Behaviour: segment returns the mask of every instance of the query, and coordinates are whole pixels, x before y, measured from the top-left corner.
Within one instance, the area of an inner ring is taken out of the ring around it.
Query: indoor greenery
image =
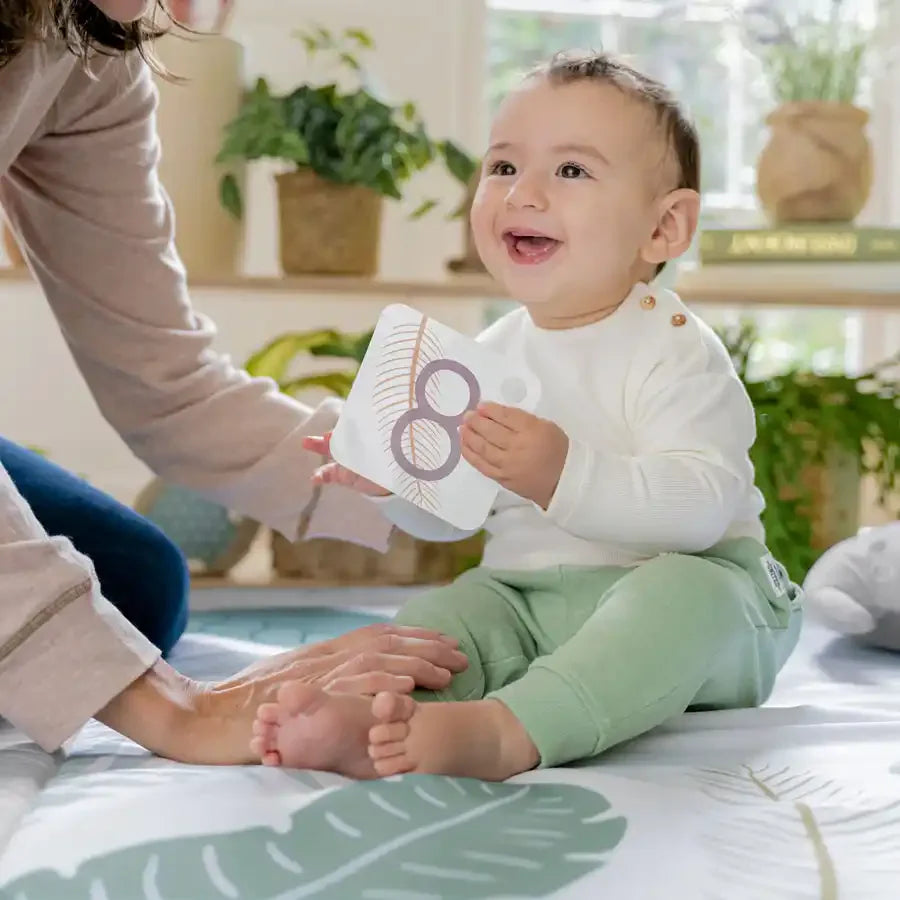
[[[862,67],[870,36],[855,20],[844,14],[845,3],[841,0],[832,0],[827,18],[797,15],[791,20],[785,4],[770,0],[746,6],[743,16],[744,30],[752,51],[758,56],[775,99],[780,103],[796,101],[826,101],[851,104],[857,99]]]
[[[348,396],[356,374],[369,345],[373,330],[350,334],[331,329],[322,329],[303,332],[292,332],[279,336],[251,356],[245,367],[249,374],[256,377],[268,377],[274,380],[282,392],[295,397],[304,391],[313,388],[322,388],[344,398]],[[291,374],[291,367],[297,355],[307,354],[317,357],[330,357],[351,360],[347,368],[296,377]]]
[[[896,373],[900,356],[860,375],[822,374],[793,370],[757,381],[749,377],[749,365],[758,337],[753,325],[746,324],[721,334],[756,410],[758,438],[750,454],[756,470],[756,482],[767,502],[763,518],[769,549],[786,567],[794,581],[800,583],[819,553],[812,545],[812,524],[810,516],[814,503],[812,490],[802,477],[813,466],[832,466],[837,458],[851,459],[860,475],[869,473],[875,477],[883,503],[900,488],[900,377]]]
[[[297,33],[310,55],[325,53],[359,82],[357,88],[347,91],[334,82],[316,86],[305,83],[286,95],[273,95],[265,79],[258,80],[233,121],[228,124],[217,161],[223,164],[239,160],[273,158],[301,168],[306,167],[330,182],[366,186],[386,197],[401,199],[403,186],[415,174],[440,159],[453,177],[466,186],[474,174],[476,161],[450,140],[434,141],[428,134],[413,102],[394,106],[378,97],[359,59],[360,52],[374,48],[368,33],[354,28],[338,34],[323,28]],[[242,200],[237,180],[231,171],[221,179],[220,198],[225,208],[238,218],[242,213]],[[437,204],[428,199],[418,206],[412,217],[422,216]]]

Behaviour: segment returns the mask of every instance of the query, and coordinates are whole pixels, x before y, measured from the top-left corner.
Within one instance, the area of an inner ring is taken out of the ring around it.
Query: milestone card
[[[459,430],[465,412],[486,400],[535,412],[540,394],[540,383],[526,368],[409,307],[395,303],[384,310],[331,439],[331,453],[338,463],[460,529],[477,529],[485,522],[500,489],[497,483],[478,472],[462,458]]]

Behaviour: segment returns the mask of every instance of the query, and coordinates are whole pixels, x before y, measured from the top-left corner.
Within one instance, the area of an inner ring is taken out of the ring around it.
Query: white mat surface
[[[97,725],[87,728],[54,778],[52,758],[9,740],[0,753],[0,798],[9,841],[0,860],[0,896],[14,900],[182,900],[321,897],[376,900],[539,897],[699,900],[802,900],[896,900],[900,895],[900,656],[865,650],[810,624],[766,709],[694,714],[585,766],[528,775],[500,787],[436,778],[352,786],[333,776],[265,770],[189,768],[152,759]],[[183,641],[176,662],[187,672],[208,677],[234,670],[266,648],[203,634]]]

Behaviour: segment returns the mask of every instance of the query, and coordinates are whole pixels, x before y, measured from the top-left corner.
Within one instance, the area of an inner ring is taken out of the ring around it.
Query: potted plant
[[[900,477],[900,378],[892,373],[900,363],[900,355],[858,376],[792,370],[760,381],[751,377],[749,371],[757,336],[754,327],[746,324],[722,335],[756,410],[757,440],[751,451],[758,485],[767,500],[763,518],[769,549],[785,566],[798,584],[821,553],[831,545],[857,532],[860,477],[866,473],[876,477],[882,504],[896,504]]]
[[[756,3],[745,11],[745,27],[778,105],[767,118],[771,136],[759,159],[757,170],[757,192],[764,210],[774,224],[801,222],[851,222],[863,208],[871,190],[873,175],[873,151],[865,130],[870,114],[855,104],[858,96],[861,72],[869,36],[855,20],[842,16],[844,0],[833,0],[828,21],[805,18],[789,23],[780,5],[773,2]]]
[[[279,204],[281,264],[286,274],[337,274],[371,276],[376,272],[384,197],[400,200],[407,180],[440,158],[457,181],[468,185],[476,163],[452,141],[432,141],[413,103],[391,104],[376,96],[357,54],[373,47],[372,39],[363,31],[351,28],[338,35],[322,28],[298,34],[310,54],[326,52],[357,78],[359,85],[348,92],[333,82],[322,85],[303,84],[285,96],[272,94],[265,79],[259,79],[235,118],[228,124],[218,159],[219,163],[270,158],[290,164],[293,170],[276,176]],[[229,171],[221,180],[220,201],[236,216],[241,216],[242,204],[237,178]],[[423,215],[436,205],[435,200],[424,200],[412,214],[414,218]]]
[[[315,538],[303,540],[309,517],[300,524],[299,540],[292,542],[277,534],[273,535],[273,566],[278,575],[288,578],[302,578],[319,582],[404,584],[445,582],[481,561],[484,537],[480,535],[458,543],[435,543],[420,541],[399,531],[393,533],[387,554],[339,540]],[[364,357],[372,336],[372,330],[347,335],[334,329],[285,334],[273,340],[250,358],[245,369],[253,376],[272,378],[284,393],[297,396],[313,388],[323,389],[341,397],[349,395],[355,375]],[[297,357],[305,353],[315,357],[347,360],[348,365],[331,371],[296,376],[290,371]],[[316,487],[309,510],[313,511],[322,489]]]

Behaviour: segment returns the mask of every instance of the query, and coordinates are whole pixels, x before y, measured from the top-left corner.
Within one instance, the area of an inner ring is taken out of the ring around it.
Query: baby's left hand
[[[483,403],[474,411],[467,414],[460,429],[463,456],[475,469],[521,497],[531,500],[546,510],[555,492],[567,457],[569,441],[565,432],[554,423],[518,409],[493,403]]]

